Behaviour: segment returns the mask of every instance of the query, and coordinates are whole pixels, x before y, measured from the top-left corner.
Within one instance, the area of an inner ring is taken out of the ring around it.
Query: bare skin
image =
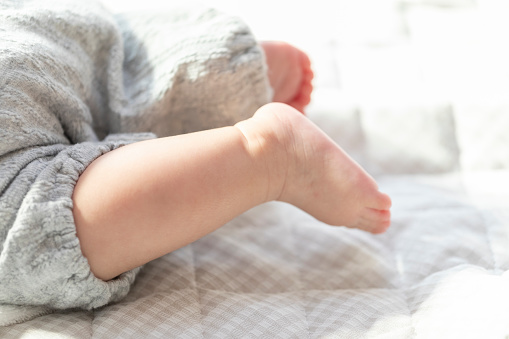
[[[265,53],[268,66],[268,74],[269,80],[274,91],[273,102],[279,102],[287,104],[304,113],[304,108],[309,104],[311,99],[313,74],[309,57],[303,52],[293,46],[283,42],[267,41],[260,43]]]
[[[261,126],[266,125],[277,126],[279,121],[288,129],[282,133],[289,134],[291,140],[295,131],[299,131],[302,135],[303,140],[311,140],[310,144],[304,144],[304,149],[300,149],[290,146],[287,152],[302,150],[304,154],[292,158],[303,160],[303,164],[295,164],[295,168],[303,168],[308,163],[318,163],[333,154],[338,157],[330,161],[330,165],[337,168],[321,173],[315,169],[309,172],[306,185],[313,194],[309,195],[307,190],[301,199],[295,200],[286,195],[282,195],[278,199],[288,202],[308,212],[324,222],[335,225],[341,224],[340,219],[346,225],[377,233],[383,232],[390,225],[390,200],[387,196],[381,197],[375,193],[378,189],[375,181],[338,146],[314,126],[310,127],[308,120],[286,115],[287,109],[281,107],[275,110],[275,115],[263,109],[256,113],[253,119]],[[284,42],[267,41],[260,43],[265,52],[269,79],[274,91],[273,102],[283,102],[302,112],[311,100],[313,74],[309,57],[302,51],[291,45]],[[342,202],[339,209],[336,205],[335,199],[325,199],[331,204],[320,204],[318,209],[312,206],[314,201],[317,197],[325,195],[330,186],[320,187],[317,179],[328,173],[333,174],[331,180],[341,182],[343,186],[342,191],[347,193],[350,198],[348,203]],[[365,210],[361,210],[362,203],[355,201],[355,197],[360,200],[366,199],[370,196],[375,198],[365,206]],[[331,210],[337,211],[338,219],[330,219],[329,215]],[[263,129],[258,128],[250,132],[257,133]],[[236,127],[245,126],[243,122]],[[383,220],[382,224],[378,224],[379,220]],[[291,144],[299,141],[294,139]],[[291,178],[288,182],[294,182]],[[245,134],[249,131],[243,130]]]
[[[247,210],[264,202],[278,200],[293,204],[322,221],[332,225],[354,227],[374,233],[384,232],[390,224],[390,198],[379,191],[373,179],[338,146],[297,110],[285,104],[273,103],[260,108],[252,118],[229,127],[136,143],[114,150],[95,160],[79,178],[73,194],[75,224],[83,255],[88,259],[92,272],[100,279],[109,280],[124,272],[186,245],[213,231]],[[303,110],[310,98],[311,78],[307,75],[309,70],[301,56],[288,63],[295,68],[282,68],[280,73],[275,70],[269,78],[275,90],[275,98],[286,92],[287,103]],[[294,93],[284,86],[275,85],[279,78],[288,79],[280,83],[293,87]],[[276,64],[267,52],[267,63],[270,69]],[[294,47],[283,45],[281,54],[287,53]],[[284,72],[296,72],[302,75],[289,75]]]
[[[275,200],[287,202],[309,213],[319,220],[331,225],[352,227],[375,233],[383,233],[389,226],[391,201],[388,196],[378,191],[378,185],[363,169],[313,123],[284,104],[273,103],[260,108],[251,119],[236,124],[248,141],[249,151],[255,154],[266,153],[262,158],[268,159],[267,166],[270,170],[269,176],[270,182],[284,185],[277,192]],[[275,145],[274,150],[269,147]]]

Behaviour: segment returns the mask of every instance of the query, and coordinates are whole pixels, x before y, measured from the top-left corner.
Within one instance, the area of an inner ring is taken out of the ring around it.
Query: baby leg
[[[262,107],[252,118],[239,123],[235,126],[158,139],[132,144],[110,152],[95,160],[79,178],[73,194],[75,224],[82,251],[89,262],[93,273],[101,279],[108,280],[124,272],[186,245],[211,232],[245,211],[266,201],[279,200],[293,204],[326,223],[354,227],[375,233],[383,232],[390,224],[390,200],[388,196],[379,192],[376,183],[333,142],[305,117],[289,106],[275,103]]]

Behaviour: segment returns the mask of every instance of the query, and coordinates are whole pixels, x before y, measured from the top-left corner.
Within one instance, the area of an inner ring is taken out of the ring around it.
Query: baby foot
[[[264,152],[268,155],[266,167],[269,172],[269,194],[273,199],[290,203],[312,215],[319,220],[332,225],[353,227],[374,233],[382,233],[389,227],[391,200],[386,194],[380,192],[376,183],[364,170],[324,133],[309,120],[287,105],[273,103],[261,107],[252,118],[236,125],[246,137],[254,152]]]
[[[262,42],[260,44],[264,50],[268,69],[268,75],[270,83],[274,91],[273,101],[285,103],[293,107],[302,112],[309,103],[311,99],[313,73],[311,69],[311,63],[309,58],[306,54],[295,47],[286,43],[280,42]]]

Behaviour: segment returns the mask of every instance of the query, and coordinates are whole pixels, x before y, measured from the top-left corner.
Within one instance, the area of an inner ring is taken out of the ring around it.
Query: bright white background
[[[470,100],[483,101],[504,100],[509,92],[509,0],[316,0],[312,1],[284,0],[210,0],[202,3],[240,16],[249,24],[257,38],[286,40],[306,50],[312,58],[316,75],[315,86],[320,89],[337,90],[341,92],[341,100],[355,101],[371,99],[392,101],[399,97],[405,100],[466,101]],[[119,11],[170,7],[173,1],[147,0],[105,0],[107,5]]]

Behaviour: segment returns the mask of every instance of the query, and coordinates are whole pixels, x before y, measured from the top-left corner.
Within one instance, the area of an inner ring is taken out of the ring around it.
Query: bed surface
[[[393,198],[393,223],[387,234],[373,235],[354,230],[327,226],[289,205],[275,202],[256,207],[203,239],[144,266],[128,296],[121,302],[93,311],[72,311],[47,314],[20,324],[0,328],[0,338],[245,338],[509,338],[509,144],[509,25],[503,18],[509,11],[506,1],[416,0],[343,0],[326,11],[328,2],[318,1],[311,9],[304,5],[296,6],[287,26],[277,29],[274,12],[268,12],[269,0],[258,3],[217,1],[218,6],[243,15],[259,37],[289,40],[308,51],[315,64],[317,88],[307,115],[378,179],[381,189]],[[296,17],[311,16],[313,38],[305,38]],[[135,9],[136,3],[128,2],[125,9]],[[27,315],[45,310],[26,309]]]

